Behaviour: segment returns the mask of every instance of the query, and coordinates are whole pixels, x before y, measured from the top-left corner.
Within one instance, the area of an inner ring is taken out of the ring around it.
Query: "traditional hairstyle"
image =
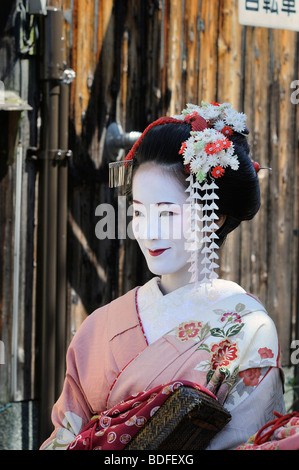
[[[201,107],[189,104],[180,115],[172,117],[162,117],[148,126],[131,149],[124,162],[111,164],[111,186],[123,184],[128,173],[132,177],[139,166],[145,163],[156,163],[172,174],[186,187],[186,192],[190,193],[187,199],[189,203],[191,226],[187,248],[190,252],[191,274],[191,282],[198,281],[200,275],[204,275],[203,282],[208,282],[219,276],[214,272],[218,265],[214,262],[218,257],[215,251],[223,242],[227,235],[243,221],[252,219],[260,208],[260,191],[256,168],[250,158],[247,138],[249,131],[245,123],[246,115],[236,111],[227,103],[202,103]],[[220,229],[215,221],[222,215],[227,217]],[[199,221],[205,224],[199,229]],[[199,262],[199,252],[203,257]]]
[[[218,188],[215,191],[219,198],[217,204],[219,208],[217,211],[218,215],[225,215],[226,219],[221,228],[216,232],[219,237],[218,244],[220,246],[228,234],[233,230],[244,220],[250,220],[255,216],[260,207],[260,191],[258,177],[251,160],[249,156],[250,149],[247,139],[244,135],[235,132],[229,139],[234,143],[235,152],[239,161],[239,168],[235,170],[227,168],[224,175],[216,180]],[[134,153],[133,174],[141,164],[152,162],[167,168],[186,188],[187,186],[185,166],[183,160],[178,155],[182,145],[190,136],[191,126],[188,122],[168,122],[150,128],[146,133]],[[207,179],[211,179],[210,175]]]

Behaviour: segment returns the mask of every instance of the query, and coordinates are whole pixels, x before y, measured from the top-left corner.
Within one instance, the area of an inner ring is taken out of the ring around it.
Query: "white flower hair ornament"
[[[189,196],[187,200],[190,204],[190,229],[186,249],[190,251],[190,266],[189,270],[191,274],[190,281],[197,287],[199,283],[212,283],[213,279],[218,278],[216,270],[219,266],[216,261],[219,257],[216,252],[218,248],[216,241],[219,237],[216,233],[219,227],[216,222],[219,218],[216,212],[219,208],[216,202],[218,197],[215,191],[218,187],[215,180],[223,176],[227,167],[237,171],[239,167],[238,157],[234,152],[234,145],[228,138],[235,132],[241,133],[247,136],[249,132],[246,126],[246,115],[238,112],[231,108],[231,104],[203,103],[201,107],[189,104],[176,119],[193,122],[201,118],[205,120],[206,124],[205,128],[198,130],[192,130],[187,141],[183,142],[179,153],[183,158],[189,184],[187,190]]]
[[[206,129],[191,131],[189,139],[183,143],[179,153],[183,155],[185,165],[189,166],[189,171],[196,176],[197,179],[201,184],[207,177],[209,173],[212,178],[220,178],[225,172],[225,168],[229,167],[236,171],[239,166],[238,158],[234,153],[234,144],[228,139],[235,131],[247,136],[248,130],[245,123],[247,118],[244,113],[240,113],[231,108],[231,104],[226,103],[222,104],[214,103],[202,103],[201,107],[196,105],[188,104],[186,109],[182,111],[181,115],[175,117],[179,120],[195,120],[197,116],[201,116],[207,123]]]

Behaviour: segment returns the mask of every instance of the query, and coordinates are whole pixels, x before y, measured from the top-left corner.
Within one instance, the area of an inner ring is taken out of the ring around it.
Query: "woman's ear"
[[[222,227],[225,222],[227,216],[225,215],[221,215],[223,214],[219,215],[219,219],[216,221],[216,225],[217,223],[219,230]]]

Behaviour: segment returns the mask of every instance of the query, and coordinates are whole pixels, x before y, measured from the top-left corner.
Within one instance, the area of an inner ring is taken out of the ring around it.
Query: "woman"
[[[111,183],[123,183],[128,175],[132,178],[133,218],[133,231],[151,272],[156,275],[149,282],[96,311],[85,320],[76,334],[68,350],[66,379],[62,394],[53,409],[52,418],[55,430],[41,448],[75,448],[78,442],[84,447],[84,438],[78,434],[95,413],[103,412],[98,418],[98,448],[123,449],[148,418],[134,413],[118,433],[112,416],[125,416],[131,410],[125,408],[126,413],[121,413],[119,406],[127,406],[133,396],[144,391],[158,390],[160,386],[186,381],[213,395],[231,413],[232,419],[209,443],[208,449],[232,449],[243,443],[273,417],[273,411],[284,413],[284,405],[279,360],[279,346],[275,326],[258,300],[249,295],[234,282],[217,279],[217,251],[229,233],[243,221],[253,218],[260,206],[259,184],[255,169],[250,159],[247,138],[246,116],[233,110],[229,104],[203,103],[201,107],[189,105],[178,117],[158,119],[147,128],[130,151],[124,163],[114,166]]]

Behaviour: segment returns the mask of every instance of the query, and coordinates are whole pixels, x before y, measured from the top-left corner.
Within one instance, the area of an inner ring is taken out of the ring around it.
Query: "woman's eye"
[[[165,217],[169,216],[173,216],[174,214],[174,212],[170,211],[161,211],[160,213],[160,217],[164,217],[167,216]]]
[[[135,210],[134,213],[134,217],[138,217],[142,215],[141,211],[137,210]]]

